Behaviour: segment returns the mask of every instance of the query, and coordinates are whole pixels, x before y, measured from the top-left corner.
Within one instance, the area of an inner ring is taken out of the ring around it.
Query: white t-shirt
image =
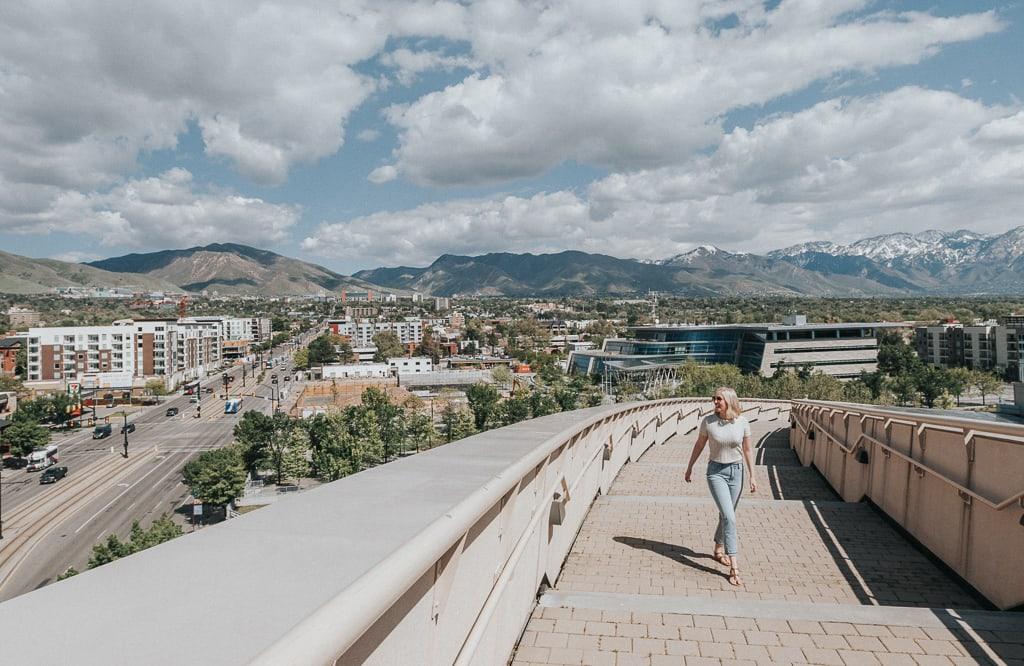
[[[710,449],[710,461],[725,464],[742,462],[742,442],[745,437],[750,437],[751,432],[749,423],[745,417],[741,415],[730,421],[721,420],[716,414],[712,413],[703,419],[700,424],[699,433],[708,435],[708,441]]]

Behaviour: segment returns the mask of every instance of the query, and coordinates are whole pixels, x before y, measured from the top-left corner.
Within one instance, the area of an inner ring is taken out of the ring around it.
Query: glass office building
[[[869,323],[807,324],[803,317],[791,317],[782,323],[693,326],[647,326],[634,328],[634,337],[606,339],[603,349],[572,352],[569,363],[569,372],[577,374],[597,375],[674,367],[690,361],[702,364],[734,364],[745,372],[769,375],[785,367],[808,367],[841,378],[857,377],[861,371],[873,371],[877,366],[878,335],[881,330],[906,328],[908,324],[881,322]]]

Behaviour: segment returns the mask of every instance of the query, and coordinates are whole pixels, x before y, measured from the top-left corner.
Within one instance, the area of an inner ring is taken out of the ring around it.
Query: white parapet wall
[[[651,446],[692,431],[712,406],[704,399],[671,399],[564,412],[487,432],[359,473],[0,604],[0,638],[6,655],[17,655],[18,664],[389,664],[505,664],[533,608],[541,583],[554,581],[596,495],[608,488],[622,466]],[[789,401],[745,401],[748,418],[788,420]],[[46,627],[42,635],[27,628]]]
[[[814,465],[846,502],[868,499],[902,528],[1001,610],[1024,605],[1024,425],[988,414],[919,409],[886,408],[842,403],[794,401],[790,442],[804,465]]]

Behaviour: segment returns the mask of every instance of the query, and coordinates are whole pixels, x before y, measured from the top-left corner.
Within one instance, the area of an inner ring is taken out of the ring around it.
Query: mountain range
[[[376,268],[345,276],[324,267],[268,251],[238,244],[221,244],[122,256],[81,264],[23,257],[0,252],[0,293],[42,293],[69,286],[133,286],[140,289],[240,295],[290,296],[354,290],[417,292],[438,295],[523,296],[628,295],[655,291],[686,296],[753,295],[859,296],[1014,294],[1024,293],[1024,225],[997,235],[987,235],[965,230],[891,234],[868,238],[846,245],[822,241],[802,244],[762,254],[732,252],[706,245],[656,262],[571,251],[543,255],[495,253],[475,257],[444,254],[427,267]]]
[[[740,294],[831,296],[883,296],[941,294],[1017,294],[1024,290],[1024,225],[1002,234],[989,236],[965,230],[949,232],[928,231],[917,234],[899,233],[864,239],[848,245],[823,242],[802,244],[761,255],[729,252],[707,244],[663,260],[647,262],[570,251],[545,255],[495,253],[475,257],[444,255],[425,268],[382,268],[357,272],[354,276],[376,284],[443,295],[466,294],[524,296],[607,294],[634,294],[651,290],[689,296]]]

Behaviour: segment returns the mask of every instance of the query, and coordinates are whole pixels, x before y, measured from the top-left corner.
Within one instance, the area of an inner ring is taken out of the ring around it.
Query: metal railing
[[[1024,603],[1024,578],[1021,574],[1024,534],[1024,425],[981,418],[838,403],[793,401],[791,443],[804,465],[814,465],[847,502],[868,498],[899,525],[999,608],[1011,608]]]

